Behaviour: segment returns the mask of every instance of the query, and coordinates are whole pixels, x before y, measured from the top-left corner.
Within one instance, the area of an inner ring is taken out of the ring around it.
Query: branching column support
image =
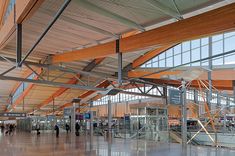
[[[17,42],[16,49],[16,57],[17,55],[16,60],[16,65],[17,67],[21,67],[23,65],[21,64],[20,63],[22,59],[22,24],[20,23],[16,25],[17,29],[16,27],[17,32],[16,35],[16,44]]]
[[[119,40],[116,40],[116,52],[118,56],[118,83],[120,87],[122,84],[122,53],[120,51],[120,44]]]

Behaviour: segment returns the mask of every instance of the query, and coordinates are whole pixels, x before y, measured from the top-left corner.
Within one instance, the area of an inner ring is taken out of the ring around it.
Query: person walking
[[[77,120],[75,126],[76,131],[75,135],[76,133],[76,137],[77,136],[81,135],[79,134],[80,128],[80,126]]]
[[[56,123],[55,127],[56,135],[57,139],[59,136],[59,127]]]
[[[38,122],[36,126],[37,135],[40,135],[40,124]]]
[[[9,130],[9,135],[13,135],[14,126],[11,124],[10,123]]]
[[[67,135],[70,129],[70,126],[66,123],[65,127],[66,129]]]

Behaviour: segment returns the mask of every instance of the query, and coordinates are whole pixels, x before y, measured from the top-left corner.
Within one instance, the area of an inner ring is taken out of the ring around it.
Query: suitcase
[[[75,136],[79,136],[80,135],[79,132],[74,133],[77,135]]]

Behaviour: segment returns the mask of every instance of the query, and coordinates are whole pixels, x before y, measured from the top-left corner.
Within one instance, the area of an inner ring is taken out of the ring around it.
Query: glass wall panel
[[[171,58],[167,58],[166,66],[168,67],[172,67],[173,65],[173,57],[169,57]]]
[[[174,66],[177,66],[181,64],[181,54],[177,54],[179,55],[175,55],[174,58]]]
[[[224,48],[225,52],[230,51],[235,49],[235,36],[231,36],[233,37],[225,38],[224,42],[225,46],[225,50]]]
[[[214,42],[212,45],[212,55],[216,55],[222,53],[223,53],[223,42],[221,39],[220,41]]]
[[[183,58],[182,63],[184,64],[185,63],[189,63],[190,61],[190,51],[183,53],[183,57],[181,58]]]
[[[200,39],[196,39],[198,40],[192,40],[191,43],[191,48],[194,49],[200,47]]]

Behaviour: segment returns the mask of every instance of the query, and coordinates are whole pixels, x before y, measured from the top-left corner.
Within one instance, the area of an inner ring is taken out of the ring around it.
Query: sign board
[[[84,116],[85,119],[90,119],[91,117],[90,113],[85,113]]]
[[[48,121],[54,121],[55,117],[56,119],[55,115],[48,115],[47,118]]]
[[[79,114],[78,117],[78,119],[76,117],[76,120],[82,120],[84,119],[84,115],[83,114]]]
[[[179,90],[173,89],[169,89],[169,103],[175,105],[180,105],[181,103],[181,91]]]
[[[7,112],[5,113],[0,113],[0,116],[3,117],[26,117],[26,113],[15,113]]]
[[[71,116],[72,114],[72,108],[64,108],[64,116]]]

